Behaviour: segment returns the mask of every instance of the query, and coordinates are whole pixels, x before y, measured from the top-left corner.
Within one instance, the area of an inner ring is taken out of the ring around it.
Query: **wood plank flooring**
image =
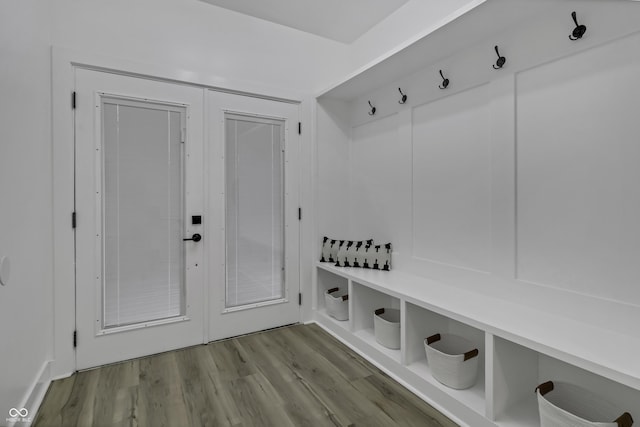
[[[316,325],[296,325],[278,329],[133,360],[78,373],[52,383],[36,417],[34,426],[147,426],[151,427],[210,426],[367,426],[417,426],[454,427],[454,423],[343,345]]]

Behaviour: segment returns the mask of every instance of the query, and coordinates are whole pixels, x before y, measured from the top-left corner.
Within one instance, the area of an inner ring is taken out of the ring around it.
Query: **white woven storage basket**
[[[479,352],[471,342],[460,336],[451,334],[435,334],[425,339],[424,344],[427,360],[434,378],[441,383],[449,387],[456,389],[464,389],[472,387],[477,380]]]
[[[325,306],[328,314],[336,319],[336,320],[345,321],[349,319],[348,296],[348,291],[336,287],[325,291]]]
[[[400,310],[389,308],[381,308],[374,311],[374,332],[376,340],[379,344],[391,349],[400,349]]]
[[[621,410],[591,391],[568,383],[548,381],[538,386],[536,390],[541,423],[541,427],[630,427],[634,424],[630,414],[625,412],[621,415]]]

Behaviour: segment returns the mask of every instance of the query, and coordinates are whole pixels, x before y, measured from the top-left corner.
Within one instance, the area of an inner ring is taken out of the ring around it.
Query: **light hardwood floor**
[[[418,426],[451,427],[457,425],[444,416],[315,325],[297,325],[124,362],[74,374],[70,377],[52,383],[37,415],[34,426],[147,426],[151,427],[210,426],[367,426]]]

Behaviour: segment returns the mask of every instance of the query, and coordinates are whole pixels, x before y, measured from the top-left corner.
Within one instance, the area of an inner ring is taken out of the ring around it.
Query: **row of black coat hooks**
[[[576,11],[573,11],[571,15],[576,26],[569,37],[569,39],[573,41],[581,39],[585,34],[587,29],[585,25],[578,24]],[[500,54],[497,44],[494,49],[498,58],[493,66],[492,64],[493,69],[498,70],[504,67],[506,61],[506,57]],[[441,83],[438,87],[444,90],[449,86],[450,80],[444,76],[443,71],[439,69],[439,73],[442,79]],[[397,102],[400,104],[405,104],[408,98],[407,94],[403,93],[402,89],[398,88],[402,98]],[[375,115],[377,109],[372,105],[371,101],[367,101],[370,107],[369,115]]]

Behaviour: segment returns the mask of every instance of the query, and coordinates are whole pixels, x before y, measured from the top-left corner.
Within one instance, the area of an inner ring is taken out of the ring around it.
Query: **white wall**
[[[323,114],[337,121],[330,128],[352,128],[344,133],[348,142],[323,139],[323,129],[318,130],[318,149],[327,152],[345,144],[349,145],[347,169],[351,194],[339,198],[350,202],[349,234],[381,236],[394,242],[394,266],[470,289],[506,296],[525,303],[540,304],[539,308],[579,318],[603,316],[621,319],[619,327],[631,334],[634,326],[622,321],[640,308],[637,260],[640,206],[636,197],[640,156],[636,146],[639,129],[633,113],[640,91],[635,75],[639,75],[640,3],[597,1],[550,2],[548,10],[520,26],[493,32],[444,60],[345,102],[331,98],[331,92],[319,99],[322,105],[338,104],[350,114]],[[331,228],[341,215],[326,198],[319,210],[319,235],[335,235],[342,230]],[[575,9],[589,27],[585,38],[575,43],[567,39],[573,27],[570,14]],[[345,171],[333,169],[319,157],[319,188],[325,188]],[[503,70],[493,70],[495,43],[508,58]],[[445,69],[452,82],[447,90],[439,89],[438,69]],[[408,104],[398,105],[399,85],[409,96]],[[375,116],[369,116],[368,99],[378,108]],[[376,191],[383,185],[390,185],[394,191]]]
[[[10,256],[12,264],[11,280],[6,287],[0,288],[0,425],[4,424],[9,408],[21,406],[28,388],[45,362],[52,356],[52,283],[53,267],[52,228],[50,62],[50,2],[39,0],[12,0],[0,2],[0,128],[3,132],[0,147],[0,256]]]
[[[349,163],[349,138],[352,131],[347,124],[350,111],[341,103],[333,103],[329,99],[317,105],[317,138],[320,142],[317,146],[315,156],[315,164],[316,174],[323,178],[316,181],[317,205],[313,210],[322,213],[316,216],[317,230],[320,239],[324,236],[335,238],[349,232],[349,175],[348,171]]]
[[[286,90],[292,93],[313,93],[344,73],[348,56],[347,46],[337,42],[234,12],[195,0],[132,0],[98,1],[61,0],[55,2],[53,13],[53,45],[121,59],[160,65],[171,69],[183,70],[185,80],[200,75],[206,75],[212,84],[237,90],[252,90],[271,95]]]

